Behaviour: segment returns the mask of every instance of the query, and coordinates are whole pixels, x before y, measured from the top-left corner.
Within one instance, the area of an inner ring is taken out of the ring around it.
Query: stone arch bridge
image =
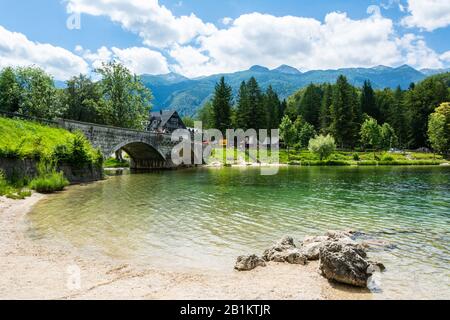
[[[179,167],[172,162],[171,152],[172,148],[180,142],[172,142],[170,134],[163,134],[109,126],[81,122],[63,119],[57,121],[59,126],[73,132],[76,131],[81,131],[91,143],[94,147],[99,149],[105,158],[109,157],[119,150],[123,150],[130,156],[131,160],[130,165],[131,169],[171,169]]]

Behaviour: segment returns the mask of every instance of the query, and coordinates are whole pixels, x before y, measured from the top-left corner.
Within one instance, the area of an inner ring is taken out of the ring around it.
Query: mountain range
[[[287,65],[283,65],[271,70],[262,66],[256,65],[247,70],[232,73],[220,74],[191,79],[176,73],[170,73],[162,75],[140,75],[145,86],[151,89],[154,98],[152,102],[154,111],[165,110],[176,110],[182,115],[194,116],[199,108],[212,97],[215,85],[223,75],[228,84],[232,87],[234,96],[236,96],[241,82],[246,81],[254,76],[264,91],[270,84],[278,94],[281,99],[285,99],[300,89],[312,83],[318,84],[323,83],[334,83],[339,75],[345,75],[351,84],[361,87],[365,80],[370,80],[373,87],[377,89],[401,87],[406,90],[412,82],[418,82],[429,76],[450,71],[450,69],[425,69],[417,70],[410,66],[404,65],[397,67],[378,66],[370,68],[345,68],[333,70],[317,70],[302,72],[295,68]],[[60,88],[65,87],[65,83],[59,81],[54,83]]]
[[[150,88],[154,96],[153,105],[153,110],[176,110],[182,115],[193,116],[202,105],[212,97],[215,85],[223,75],[226,81],[233,89],[233,94],[236,95],[242,81],[246,81],[252,76],[256,78],[260,86],[264,89],[271,85],[282,99],[286,98],[311,83],[334,83],[339,75],[345,75],[351,84],[361,87],[365,80],[370,80],[373,87],[378,89],[387,88],[395,88],[400,85],[404,90],[413,82],[418,82],[431,75],[448,71],[444,69],[431,69],[417,70],[407,65],[403,65],[397,68],[382,66],[370,68],[346,68],[334,70],[316,70],[303,73],[293,67],[286,65],[271,70],[262,66],[255,65],[248,70],[225,74],[218,74],[194,79],[190,79],[175,73],[171,73],[163,75],[141,75],[142,79],[146,87]]]

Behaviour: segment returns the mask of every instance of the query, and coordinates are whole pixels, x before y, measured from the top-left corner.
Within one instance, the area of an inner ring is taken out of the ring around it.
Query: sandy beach
[[[35,194],[24,200],[16,201],[0,197],[0,299],[270,299],[370,299],[374,297],[368,291],[332,284],[317,273],[317,262],[312,262],[305,266],[270,263],[265,268],[261,267],[249,272],[236,272],[231,265],[229,272],[191,271],[181,272],[134,265],[101,257],[86,257],[79,254],[76,249],[68,251],[45,248],[26,235],[27,223],[26,216],[34,205],[46,196]]]

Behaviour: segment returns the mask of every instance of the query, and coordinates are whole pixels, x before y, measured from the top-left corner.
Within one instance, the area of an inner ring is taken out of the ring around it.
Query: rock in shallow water
[[[255,255],[252,255],[248,256],[240,256],[238,257],[234,268],[239,271],[247,271],[252,270],[257,267],[260,266],[265,267],[266,265],[265,261],[259,257]]]
[[[369,270],[370,262],[365,259],[365,253],[363,249],[337,241],[331,241],[321,246],[319,255],[320,253],[319,269],[321,273],[325,278],[350,285],[361,287],[366,287],[368,278],[372,275],[372,270]]]
[[[284,237],[270,248],[265,250],[263,254],[263,259],[267,261],[282,262],[286,262],[292,264],[302,264],[302,265],[306,264],[307,258],[295,245],[292,237]]]
[[[299,248],[302,253],[306,256],[308,260],[319,260],[319,256],[320,248],[326,244],[333,241],[335,242],[339,241],[340,243],[347,244],[356,248],[363,251],[361,246],[354,240],[354,235],[358,232],[349,230],[351,231],[328,231],[326,235],[322,236],[313,236],[305,237]],[[365,257],[365,251],[360,253]]]

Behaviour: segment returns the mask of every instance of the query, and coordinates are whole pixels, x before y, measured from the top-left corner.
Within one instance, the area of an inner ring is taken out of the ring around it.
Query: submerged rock
[[[239,271],[247,271],[252,270],[257,267],[260,266],[265,267],[266,265],[265,261],[259,257],[255,255],[252,255],[248,256],[240,256],[238,257],[234,268]]]
[[[373,273],[378,272],[382,272],[386,270],[386,268],[383,263],[376,261],[369,261],[369,269],[368,267],[369,272],[373,274]]]
[[[385,249],[390,250],[395,249],[398,247],[396,245],[390,242],[385,240],[375,239],[369,239],[364,241],[360,244],[365,248],[370,249],[381,250]]]
[[[339,241],[330,241],[322,246],[320,249],[320,254],[319,269],[321,273],[325,278],[350,285],[361,287],[366,287],[368,278],[371,276],[372,272],[369,268],[370,262],[365,259],[366,255],[364,250],[355,246],[346,244]]]

